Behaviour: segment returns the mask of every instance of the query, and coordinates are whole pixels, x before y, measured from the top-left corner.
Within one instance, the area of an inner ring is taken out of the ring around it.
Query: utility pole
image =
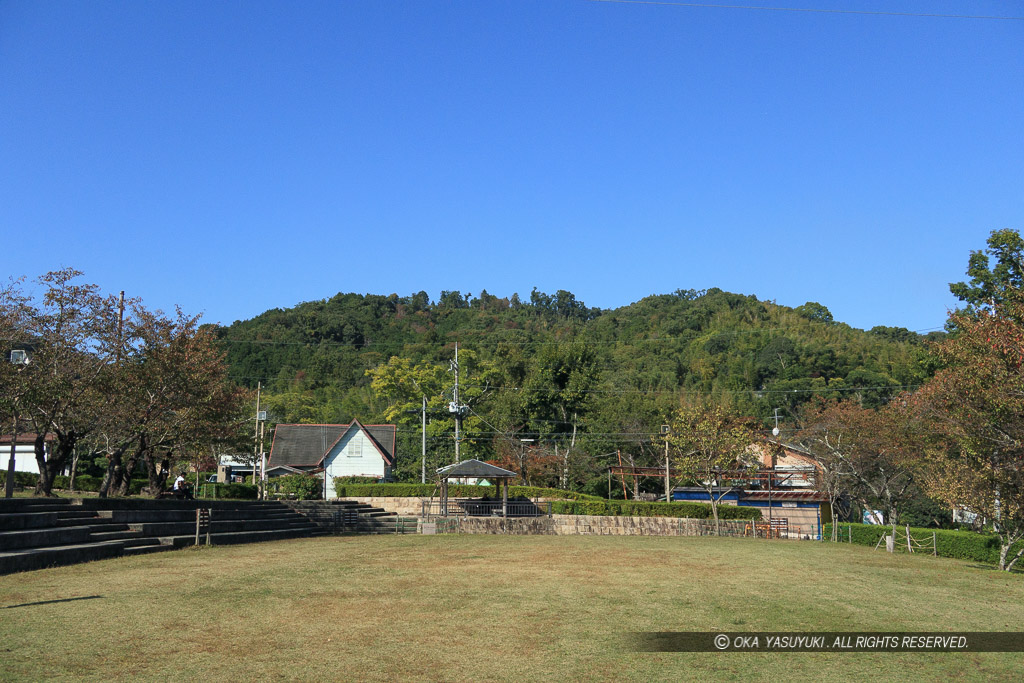
[[[768,475],[769,518],[769,539],[771,536],[771,523],[773,520],[772,495],[772,481],[774,477],[776,462],[774,451],[770,449],[769,463],[770,467]],[[781,433],[778,424],[778,408],[774,408],[774,413],[775,425],[772,431],[773,436],[777,439]]]
[[[119,364],[122,351],[123,341],[123,322],[125,306],[125,291],[121,290],[119,295],[118,312],[117,337],[116,362]]]
[[[266,488],[265,484],[266,478],[266,454],[264,450],[265,419],[260,419],[259,424],[260,428],[259,437],[260,472],[258,493],[261,500],[266,498]],[[255,470],[254,477],[255,479]]]
[[[13,430],[12,432],[10,450],[8,468],[5,483],[5,498],[12,498],[15,479],[15,469],[16,449],[18,429],[18,412],[15,405]]]
[[[459,403],[459,374],[458,351],[458,342],[455,343],[455,359],[451,364],[451,368],[455,374],[455,382],[453,394],[453,400],[449,405],[449,412],[455,415],[455,461],[460,463],[461,422],[469,407]]]
[[[256,406],[254,441],[253,477],[253,483],[258,486],[256,474],[257,464],[260,458],[260,424],[261,382],[258,382]]]
[[[666,503],[671,501],[670,492],[670,471],[669,448],[669,441],[670,425],[662,425],[661,430],[662,435],[665,440],[665,493]]]
[[[665,450],[665,492],[666,502],[671,502],[670,489],[670,478],[669,455],[669,444],[666,439]]]
[[[19,432],[19,408],[18,403],[22,395],[21,389],[14,396],[13,404],[14,412],[13,428],[10,447],[9,460],[4,489],[4,498],[12,498],[15,481],[16,453],[18,430]],[[10,361],[23,367],[16,372],[20,372],[29,362],[28,356],[26,352],[22,352],[19,358],[12,350]]]
[[[421,435],[422,441],[421,445],[422,455],[422,460],[421,483],[426,484],[426,397],[422,396],[422,414]]]

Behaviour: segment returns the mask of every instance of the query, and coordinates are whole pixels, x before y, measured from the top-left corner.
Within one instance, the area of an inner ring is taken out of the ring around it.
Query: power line
[[[694,8],[731,9],[782,12],[884,16],[926,18],[961,19],[994,20],[1024,21],[1024,17],[1012,16],[927,13],[885,11],[787,7],[776,7],[766,6],[676,2],[665,0],[588,0],[592,2],[597,2],[613,4],[625,4],[670,6]]]
[[[481,330],[479,334],[493,338],[498,337],[492,340],[467,338],[472,342],[479,345],[500,343],[519,346],[543,346],[579,343],[586,345],[620,345],[626,347],[636,344],[642,344],[658,342],[692,342],[706,335],[722,336],[726,335],[759,334],[792,331],[805,331],[808,325],[795,325],[733,330],[694,330],[693,336],[666,336],[627,340],[606,340],[588,339],[581,335],[566,339],[550,341],[519,341],[502,338],[500,334],[532,334],[528,331],[493,331]],[[218,343],[247,344],[273,346],[304,346],[308,347],[333,346],[358,348],[381,347],[401,347],[412,345],[434,343],[429,341],[347,342],[325,339],[301,341],[261,340],[228,338],[214,339]],[[907,331],[919,335],[930,332],[944,330],[942,326]],[[865,334],[871,334],[870,330],[860,330],[850,327],[848,331],[859,331]],[[462,338],[457,343],[464,343],[468,339]],[[441,343],[455,343],[456,339],[446,342]],[[847,331],[837,327],[843,334]]]
[[[573,393],[585,394],[636,395],[664,394],[694,396],[711,396],[721,394],[742,394],[751,393],[756,395],[773,394],[793,394],[896,390],[910,390],[920,388],[922,384],[904,384],[897,385],[834,387],[830,386],[805,389],[722,389],[710,391],[683,389],[600,389],[574,390]],[[554,388],[526,388],[462,383],[461,386],[466,387],[526,393],[558,393],[566,390]],[[310,381],[305,378],[292,378],[286,379],[258,377],[233,377],[234,380],[295,383]]]
[[[843,387],[823,387],[807,389],[724,389],[713,391],[703,391],[680,389],[671,389],[661,390],[649,389],[574,390],[573,393],[590,394],[674,394],[700,396],[719,394],[782,394],[857,391],[880,390],[915,389],[923,385],[907,385],[867,386]],[[559,393],[565,389],[558,389],[507,387],[489,385],[489,389],[513,391],[527,393]],[[462,385],[472,387],[482,387],[485,385]]]

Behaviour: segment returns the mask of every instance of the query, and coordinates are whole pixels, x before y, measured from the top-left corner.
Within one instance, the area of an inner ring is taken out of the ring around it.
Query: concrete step
[[[58,520],[58,512],[14,512],[12,513],[0,513],[0,531],[9,531],[50,527],[55,526]]]
[[[129,530],[126,525],[124,530],[97,532],[90,534],[90,540],[96,541],[119,540],[123,540],[145,538],[140,532]]]
[[[259,531],[292,528],[309,526],[309,521],[297,515],[294,519],[282,520],[221,520],[215,517],[211,521],[211,528],[214,533],[227,532]],[[195,520],[184,522],[167,522],[129,523],[128,528],[147,536],[173,536],[194,533],[195,527]]]
[[[236,544],[293,538],[306,537],[314,534],[318,529],[314,526],[310,525],[305,527],[299,527],[292,529],[284,529],[211,533],[211,544],[218,545]],[[161,544],[177,547],[185,547],[195,544],[195,534],[187,535],[180,535],[160,537]],[[205,533],[199,537],[201,544],[205,542]]]
[[[97,510],[194,510],[198,508],[209,508],[216,511],[227,510],[265,511],[269,510],[288,511],[287,506],[277,502],[268,502],[206,499],[194,500],[131,498],[124,499],[114,498],[103,499],[92,498],[86,498],[79,501],[80,507],[84,509]]]
[[[123,554],[126,557],[174,550],[178,549],[173,545],[164,545],[154,538],[155,542],[151,544],[125,547]]]
[[[92,529],[89,525],[68,527],[45,528],[17,531],[10,531],[0,532],[0,551],[39,547],[53,547],[57,546],[87,543]]]
[[[71,505],[67,503],[54,503],[45,499],[38,499],[44,501],[43,503],[26,505],[22,506],[16,505],[0,506],[0,513],[29,513],[58,512],[73,509]],[[0,498],[0,504],[6,500],[24,500],[29,501],[37,499],[4,499]]]
[[[55,527],[68,527],[88,525],[97,526],[108,526],[112,524],[117,524],[122,523],[109,518],[98,516],[93,513],[88,516],[68,518],[58,517]]]
[[[120,556],[123,552],[125,544],[121,541],[106,541],[108,542],[65,545],[56,547],[38,547],[0,552],[0,574],[4,574],[91,561]]]
[[[65,520],[89,518],[96,518],[97,516],[95,511],[77,508],[70,509],[63,509],[57,512],[58,519]]]
[[[67,499],[52,497],[24,498],[0,498],[0,513],[12,512],[33,511],[39,512],[44,511],[58,510],[71,505],[71,501]]]
[[[116,521],[129,523],[168,522],[183,522],[190,521],[194,523],[196,516],[196,509],[185,510],[177,509],[157,510],[147,509],[145,510],[109,510],[97,512],[102,517]],[[214,520],[283,520],[301,518],[294,512],[287,509],[282,510],[272,509],[251,511],[243,510],[227,510],[213,509],[210,514]]]

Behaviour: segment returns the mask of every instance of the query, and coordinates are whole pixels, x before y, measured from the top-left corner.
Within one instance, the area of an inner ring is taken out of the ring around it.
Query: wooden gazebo
[[[508,496],[509,480],[518,477],[517,473],[478,460],[472,459],[463,461],[438,469],[437,472],[440,484],[440,507],[442,516],[448,516],[448,485],[450,479],[463,479],[467,478],[482,479],[493,481],[502,488],[502,500],[501,517],[508,517]]]

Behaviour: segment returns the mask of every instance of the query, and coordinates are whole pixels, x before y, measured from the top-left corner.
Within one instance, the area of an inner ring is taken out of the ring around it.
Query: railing
[[[458,500],[449,499],[446,510],[440,501],[422,501],[422,516],[427,517],[465,516],[480,517],[500,517],[504,514],[503,510],[507,510],[507,517],[529,517],[552,516],[552,502],[510,501],[506,503],[502,501]]]
[[[778,539],[802,538],[802,528],[799,526],[790,526],[788,518],[772,518],[774,519],[752,522],[748,522],[747,533],[757,538]]]

